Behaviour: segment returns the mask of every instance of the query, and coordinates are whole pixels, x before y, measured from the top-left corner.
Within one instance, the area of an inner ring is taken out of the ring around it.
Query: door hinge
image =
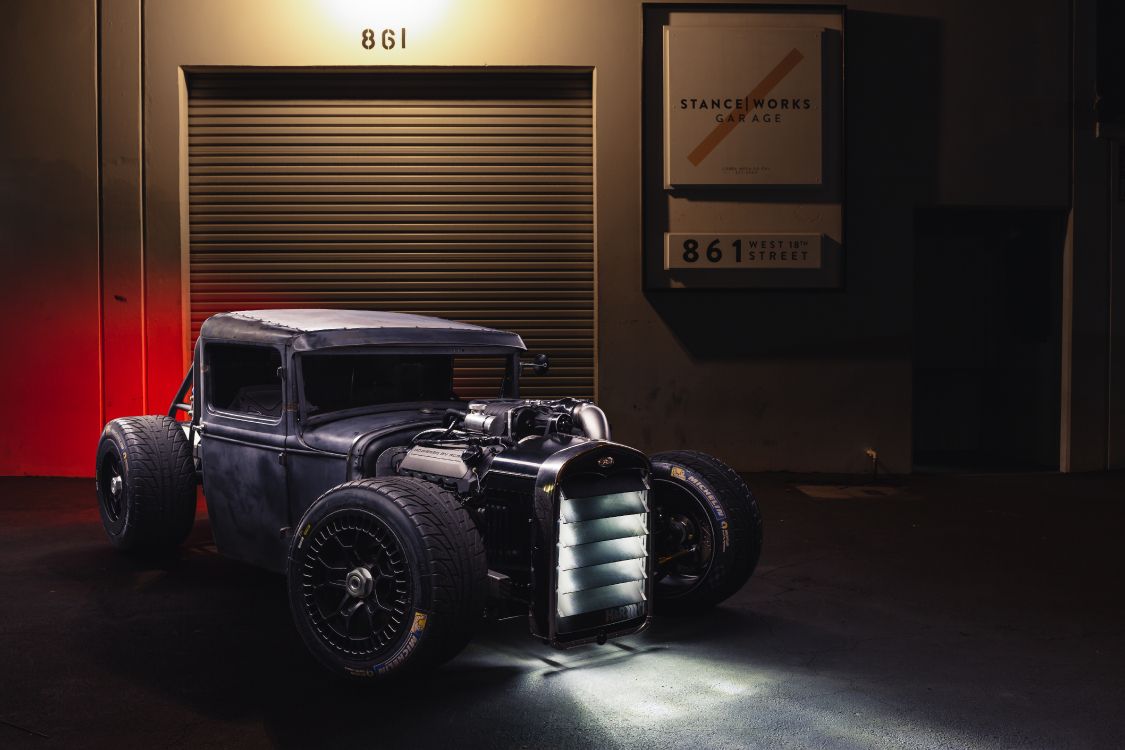
[[[286,455],[283,451],[277,455],[278,463],[284,466],[287,462]]]

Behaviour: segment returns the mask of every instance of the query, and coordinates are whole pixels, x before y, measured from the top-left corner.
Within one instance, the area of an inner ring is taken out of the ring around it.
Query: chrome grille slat
[[[560,546],[558,566],[559,570],[568,570],[645,557],[647,553],[644,535],[567,547]]]
[[[644,580],[635,580],[600,588],[560,595],[558,608],[560,616],[567,617],[644,601]]]
[[[570,523],[648,512],[647,505],[644,492],[624,492],[599,496],[575,498],[568,498],[564,496],[560,503],[560,515],[563,522]]]
[[[644,580],[645,574],[643,557],[622,561],[561,571],[559,575],[558,593],[562,595],[636,580]]]
[[[607,518],[602,518],[579,522],[560,524],[559,543],[568,546],[642,535],[646,532],[646,516],[642,513],[631,514]]]

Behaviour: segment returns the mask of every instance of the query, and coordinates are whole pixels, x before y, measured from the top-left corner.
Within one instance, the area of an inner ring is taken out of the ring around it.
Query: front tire
[[[669,451],[652,456],[656,562],[653,580],[657,614],[682,614],[712,607],[736,593],[751,576],[760,556],[762,540],[762,521],[756,500],[740,476],[716,458],[697,451]]]
[[[291,613],[302,640],[320,663],[338,676],[375,680],[398,676],[437,665],[453,657],[468,643],[482,617],[487,589],[487,565],[482,539],[466,508],[450,493],[431,483],[402,476],[358,480],[337,486],[320,497],[304,514],[290,547],[287,576]]]
[[[107,424],[97,445],[96,482],[99,509],[104,528],[112,544],[119,549],[133,551],[165,552],[183,543],[191,532],[196,511],[196,481],[191,449],[179,423],[167,416],[141,416],[115,419]]]

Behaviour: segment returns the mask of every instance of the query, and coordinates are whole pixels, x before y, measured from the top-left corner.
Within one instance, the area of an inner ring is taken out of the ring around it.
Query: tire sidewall
[[[713,551],[711,560],[702,580],[696,585],[671,597],[658,597],[660,604],[667,606],[698,599],[709,599],[712,595],[717,596],[724,585],[727,569],[737,562],[740,553],[732,542],[731,515],[718,489],[702,474],[674,461],[657,459],[652,462],[652,477],[655,489],[659,482],[667,482],[687,492],[703,510],[703,516],[707,519],[712,537]]]
[[[393,677],[411,671],[433,651],[432,582],[428,574],[429,560],[418,533],[406,513],[376,489],[360,485],[333,489],[316,501],[306,512],[302,518],[290,546],[287,567],[287,586],[292,616],[296,627],[307,647],[320,663],[339,676],[366,679]],[[412,597],[409,625],[384,653],[368,659],[353,659],[340,654],[323,641],[307,618],[301,582],[301,570],[307,551],[307,543],[321,527],[339,513],[354,510],[370,513],[387,525],[404,551],[410,578]]]
[[[105,428],[99,441],[97,451],[96,476],[95,476],[99,513],[105,530],[112,544],[116,547],[127,547],[130,541],[128,535],[134,504],[134,489],[128,466],[128,453],[124,436],[115,422],[110,422]],[[103,490],[102,475],[105,459],[111,455],[115,455],[121,467],[122,487],[121,512],[116,520],[111,518],[107,509],[107,499]]]

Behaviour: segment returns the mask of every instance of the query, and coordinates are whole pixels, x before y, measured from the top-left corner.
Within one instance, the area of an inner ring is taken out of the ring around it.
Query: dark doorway
[[[913,416],[914,463],[917,470],[962,470],[989,471],[1057,469],[1059,450],[1061,333],[1061,263],[1066,217],[1062,209],[999,209],[939,207],[919,210],[916,214]]]

